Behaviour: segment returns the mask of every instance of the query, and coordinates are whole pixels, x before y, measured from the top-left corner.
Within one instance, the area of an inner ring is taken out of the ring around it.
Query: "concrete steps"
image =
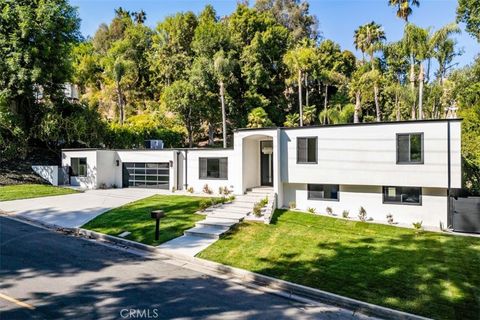
[[[224,233],[229,230],[229,227],[217,226],[216,224],[215,226],[211,225],[201,225],[187,230],[183,233],[186,235],[201,237],[206,238],[212,238],[217,239]]]
[[[236,197],[233,202],[213,207],[206,210],[205,212],[207,216],[204,220],[197,222],[195,227],[185,231],[184,234],[188,237],[196,237],[208,239],[218,239],[223,233],[227,232],[230,228],[244,219],[246,215],[252,211],[255,203],[267,197],[273,197],[273,188],[267,187],[259,187],[257,188],[252,188],[247,194]]]
[[[221,218],[217,218],[213,216],[210,216],[203,220],[196,223],[196,226],[217,226],[230,227],[234,225],[239,222],[239,220],[233,219]]]

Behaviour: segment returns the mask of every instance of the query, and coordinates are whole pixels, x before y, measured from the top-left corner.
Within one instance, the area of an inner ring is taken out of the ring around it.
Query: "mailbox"
[[[154,219],[160,219],[164,217],[165,217],[165,212],[164,214],[163,210],[155,210],[151,212],[151,218]]]
[[[165,212],[164,214],[163,210],[155,210],[151,212],[151,218],[156,220],[155,233],[155,240],[159,240],[159,235],[160,219],[164,217],[165,217]]]

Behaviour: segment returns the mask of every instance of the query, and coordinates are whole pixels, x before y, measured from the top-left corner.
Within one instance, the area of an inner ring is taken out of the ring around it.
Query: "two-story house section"
[[[395,222],[406,224],[422,221],[424,226],[447,227],[451,224],[448,195],[451,189],[461,188],[461,121],[457,119],[445,119],[317,126],[290,128],[239,129],[235,131],[233,149],[197,149],[125,150],[63,149],[63,166],[69,167],[71,184],[92,188],[102,186],[133,187],[145,187],[182,190],[191,187],[197,192],[201,192],[206,183],[215,192],[221,187],[228,187],[236,194],[242,194],[252,188],[260,186],[271,188],[277,197],[277,207],[287,207],[294,204],[300,210],[315,208],[317,213],[326,213],[328,206],[337,217],[346,209],[351,217],[356,217],[361,206],[366,210],[368,218],[378,221],[385,221],[387,215],[392,215]]]

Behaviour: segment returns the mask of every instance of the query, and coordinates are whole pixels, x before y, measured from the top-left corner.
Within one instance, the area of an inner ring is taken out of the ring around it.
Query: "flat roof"
[[[380,122],[366,122],[356,123],[334,124],[316,125],[312,125],[300,127],[286,127],[282,126],[278,127],[273,127],[251,128],[239,128],[234,130],[234,132],[244,131],[267,130],[275,130],[279,129],[284,130],[294,130],[303,129],[322,128],[341,127],[350,126],[359,126],[382,125],[401,124],[418,123],[439,122],[443,122],[462,121],[462,118],[456,118],[454,119],[435,119],[413,120],[390,121]]]
[[[139,149],[141,148],[135,149],[119,149],[97,148],[62,148],[61,151],[214,151],[218,150],[219,151],[223,151],[234,150],[233,147],[225,148],[216,148],[212,147],[208,148],[184,148],[178,147],[180,148],[174,148],[152,149]]]

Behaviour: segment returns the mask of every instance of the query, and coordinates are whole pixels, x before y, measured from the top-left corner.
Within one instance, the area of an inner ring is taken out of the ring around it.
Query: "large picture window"
[[[397,134],[397,163],[402,164],[423,164],[423,133],[407,133],[405,134]]]
[[[71,176],[85,177],[87,174],[87,158],[83,157],[81,158],[71,158]]]
[[[403,187],[387,186],[383,186],[383,203],[402,204],[408,204],[421,205],[421,200],[422,192],[420,187]]]
[[[297,163],[317,163],[317,137],[298,137],[297,140]]]
[[[308,184],[307,188],[308,190],[308,199],[311,200],[339,200],[339,185],[323,184]]]
[[[224,180],[228,179],[228,157],[222,157],[220,158],[199,158],[199,179],[219,179]]]

